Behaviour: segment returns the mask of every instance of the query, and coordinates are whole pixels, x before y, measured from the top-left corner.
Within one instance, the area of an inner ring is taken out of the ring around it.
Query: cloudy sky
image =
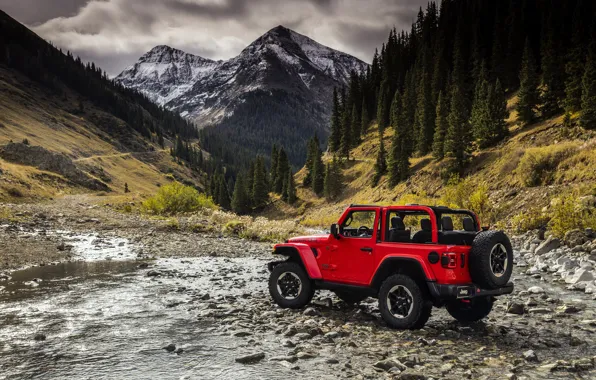
[[[84,59],[94,61],[111,75],[117,74],[154,46],[164,44],[212,59],[228,59],[235,56],[245,47],[268,30],[280,24],[306,35],[325,45],[354,55],[369,63],[375,48],[386,40],[389,30],[393,27],[409,29],[420,6],[426,4],[428,0],[0,0],[0,9],[31,28],[37,33],[61,48],[70,50]]]

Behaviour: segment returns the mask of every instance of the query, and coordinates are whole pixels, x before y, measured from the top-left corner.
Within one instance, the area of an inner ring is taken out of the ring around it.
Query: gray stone
[[[174,352],[176,349],[176,345],[174,344],[170,344],[162,348],[168,352]]]
[[[592,271],[582,268],[580,268],[575,271],[574,275],[566,278],[565,282],[569,284],[575,284],[579,282],[593,281],[595,279],[594,274]]]
[[[305,310],[303,313],[304,315],[309,316],[318,316],[321,314],[314,308],[310,307],[306,309]]]
[[[379,361],[374,364],[374,367],[387,371],[388,371],[393,368],[397,368],[401,371],[403,371],[407,369],[408,368],[396,359],[390,358],[391,359],[387,359]]]
[[[533,350],[528,350],[523,353],[523,356],[526,361],[533,362],[539,362],[538,358],[536,354]]]
[[[524,305],[520,304],[522,303],[515,302],[511,302],[513,303],[510,303],[507,309],[507,313],[511,314],[522,315],[524,314],[525,310]]]
[[[235,361],[242,364],[253,364],[259,362],[265,358],[265,353],[261,352],[257,352],[259,353],[255,353],[240,357],[235,358]]]
[[[533,286],[528,289],[528,292],[532,294],[540,294],[544,293],[544,289],[538,286]]]
[[[578,229],[574,229],[567,232],[564,237],[563,240],[566,245],[571,248],[582,245],[589,240],[584,231],[582,231]]]
[[[47,338],[45,334],[43,334],[39,333],[34,336],[34,340],[37,341],[45,341],[46,339]]]
[[[298,359],[298,357],[296,356],[291,355],[287,356],[278,356],[270,358],[269,361],[286,361],[292,363],[296,362]]]
[[[559,239],[549,235],[548,239],[543,242],[538,246],[534,252],[535,255],[541,255],[549,252],[561,246],[561,243]]]
[[[552,312],[550,309],[546,308],[531,308],[527,311],[531,314],[547,314]]]

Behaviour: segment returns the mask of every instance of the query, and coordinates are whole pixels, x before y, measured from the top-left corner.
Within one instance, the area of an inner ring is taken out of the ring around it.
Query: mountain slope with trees
[[[201,186],[203,172],[216,166],[209,160],[202,160],[203,154],[196,146],[198,134],[194,126],[176,114],[156,105],[140,93],[125,88],[111,81],[103,71],[92,63],[85,64],[69,52],[64,53],[39,37],[5,13],[0,12],[0,129],[0,144],[13,143],[23,144],[22,151],[29,145],[57,154],[58,162],[69,162],[94,179],[105,184],[106,188],[116,192],[129,191],[147,193],[155,191],[159,185],[175,179]],[[67,191],[76,186],[56,172],[51,173],[21,165],[19,161],[2,161],[2,197],[17,196],[49,196],[56,193]]]
[[[593,220],[596,213],[596,125],[593,121],[594,54],[596,47],[591,36],[595,8],[590,1],[515,1],[484,2],[461,0],[443,0],[439,6],[432,1],[419,15],[409,32],[391,31],[388,40],[374,57],[370,72],[334,93],[329,146],[324,162],[340,162],[343,184],[337,197],[331,201],[305,187],[298,190],[299,208],[285,212],[300,217],[305,225],[328,225],[348,203],[431,203],[476,209],[485,222],[538,228],[556,212],[564,196],[579,204],[572,207],[587,211],[586,217],[570,218],[569,228],[577,228],[582,220]],[[298,181],[308,175],[310,168],[304,168],[296,177]],[[361,116],[373,115],[371,122]],[[275,211],[268,210],[267,215],[275,216]]]

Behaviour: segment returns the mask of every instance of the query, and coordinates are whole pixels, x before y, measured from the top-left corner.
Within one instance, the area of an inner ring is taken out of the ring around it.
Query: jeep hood
[[[288,243],[305,243],[303,244],[323,243],[328,241],[330,236],[331,235],[328,234],[324,235],[316,235],[306,236],[296,237],[288,239]]]

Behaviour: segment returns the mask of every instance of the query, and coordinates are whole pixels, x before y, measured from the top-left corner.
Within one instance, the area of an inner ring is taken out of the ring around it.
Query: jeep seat
[[[432,241],[432,224],[430,219],[422,219],[420,223],[421,225],[421,230],[416,233],[413,237],[411,242],[420,244],[431,243]]]
[[[474,221],[472,218],[467,217],[463,219],[463,223],[464,231],[454,231],[452,218],[448,216],[445,216],[441,218],[442,231],[439,231],[439,244],[456,245],[464,245],[468,246],[471,245],[476,235],[476,229]]]
[[[410,242],[410,230],[405,230],[405,225],[401,217],[397,216],[391,218],[391,228],[389,229],[388,242]]]

